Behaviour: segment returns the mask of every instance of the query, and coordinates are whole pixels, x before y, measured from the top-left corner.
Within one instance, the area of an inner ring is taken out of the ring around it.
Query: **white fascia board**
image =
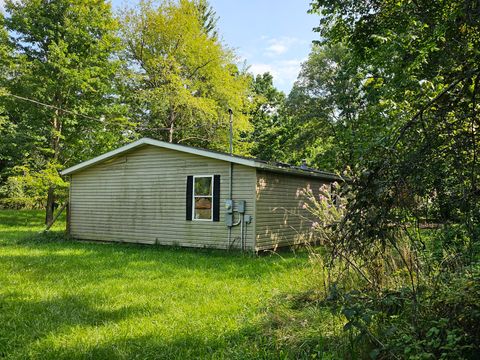
[[[224,154],[212,152],[207,150],[199,149],[161,141],[148,138],[145,138],[145,143],[151,145],[165,148],[182,152],[220,160],[234,163],[252,167],[256,167],[256,163],[252,158],[252,160],[240,158],[235,157]]]
[[[100,162],[111,158],[119,154],[139,146],[142,145],[144,139],[140,139],[136,141],[101,155],[73,166],[65,169],[59,173],[62,175],[68,175],[81,169],[91,166]]]
[[[284,168],[261,162],[244,158],[235,157],[230,155],[212,152],[207,150],[199,149],[147,138],[143,138],[136,141],[106,153],[66,169],[60,172],[61,175],[68,175],[114,157],[125,152],[144,145],[149,145],[173,150],[219,160],[261,169],[272,172],[283,173],[300,176],[309,177],[313,177],[328,180],[343,180],[334,174],[300,170],[292,168]]]
[[[252,160],[237,158],[227,155],[219,154],[205,150],[192,148],[148,138],[143,138],[136,141],[111,151],[91,159],[68,168],[60,172],[61,175],[68,175],[78,171],[114,157],[137,147],[144,145],[150,145],[158,147],[165,148],[182,152],[225,161],[252,167],[256,167],[257,163]]]

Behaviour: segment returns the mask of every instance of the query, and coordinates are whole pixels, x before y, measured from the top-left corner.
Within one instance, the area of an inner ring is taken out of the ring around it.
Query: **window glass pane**
[[[201,197],[196,197],[195,200],[195,211],[194,218],[197,219],[204,219],[211,220],[212,200],[211,198]]]
[[[212,195],[211,192],[212,185],[211,187],[212,178],[210,177],[198,177],[200,178],[195,178],[195,194],[196,196],[201,195]]]

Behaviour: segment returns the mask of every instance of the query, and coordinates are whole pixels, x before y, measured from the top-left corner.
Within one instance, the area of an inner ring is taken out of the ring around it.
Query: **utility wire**
[[[29,102],[52,109],[64,112],[74,116],[77,116],[96,121],[103,122],[103,120],[79,113],[66,109],[61,108],[53,105],[44,103],[33,99],[9,93],[1,94],[0,96],[10,96],[17,99]],[[190,127],[175,127],[174,130],[183,130],[187,129],[208,127],[211,130],[215,130],[218,128],[227,127],[227,123],[216,122],[218,123],[210,124],[194,125]],[[154,129],[160,131],[170,131],[170,127],[166,127],[160,128]]]
[[[39,101],[32,99],[13,94],[9,93],[5,94],[2,95],[6,96],[10,96],[14,98],[33,103],[37,105],[39,105],[52,109],[61,111],[67,113],[71,115],[83,117],[90,120],[98,121],[103,122],[101,119],[95,118],[84,114],[78,113],[65,109],[60,108],[56,106],[49,104],[43,103]]]

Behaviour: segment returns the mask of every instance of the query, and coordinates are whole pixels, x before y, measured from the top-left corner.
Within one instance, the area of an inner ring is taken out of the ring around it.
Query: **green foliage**
[[[428,1],[410,2],[385,1],[368,4],[345,1],[314,1],[312,10],[322,15],[319,31],[322,37],[321,46],[345,46],[349,52],[349,60],[342,66],[349,78],[362,80],[357,102],[363,105],[357,109],[357,117],[370,116],[369,123],[361,126],[381,124],[374,128],[375,136],[367,139],[368,151],[356,160],[358,179],[355,185],[359,189],[352,220],[365,224],[365,232],[385,238],[384,234],[391,233],[388,228],[392,222],[407,221],[412,218],[419,220],[427,218],[442,222],[449,221],[470,223],[470,232],[473,237],[473,224],[479,221],[478,196],[479,166],[477,161],[478,89],[480,55],[478,51],[480,28],[478,18],[469,15],[478,11],[478,5],[475,1],[439,2],[432,4]],[[369,223],[363,222],[366,211],[372,219]],[[364,141],[363,135],[356,141]]]
[[[478,91],[480,55],[479,51],[480,19],[470,14],[480,11],[476,1],[431,2],[386,1],[367,3],[340,1],[319,0],[312,3],[312,11],[321,14],[319,32],[323,40],[318,42],[322,48],[340,46],[348,50],[347,61],[342,66],[342,72],[357,85],[346,93],[357,96],[356,116],[350,119],[339,112],[339,120],[347,124],[359,121],[362,128],[373,125],[373,136],[367,138],[368,145],[358,158],[354,160],[351,185],[352,192],[339,241],[344,250],[357,260],[366,263],[375,259],[387,261],[386,255],[396,254],[408,275],[413,296],[417,295],[422,276],[430,276],[415,270],[427,265],[423,262],[438,261],[426,255],[420,229],[424,224],[431,223],[448,228],[460,227],[466,232],[461,236],[464,242],[460,255],[466,266],[478,256],[478,225],[480,221],[480,193],[478,189],[480,178],[477,143],[479,99]],[[445,241],[437,252],[447,253],[453,249]],[[356,141],[361,142],[365,138],[361,135]],[[362,125],[361,119],[370,119]]]
[[[320,302],[320,307],[326,306],[345,316],[346,322],[344,330],[354,334],[358,342],[369,343],[369,353],[371,358],[380,359],[394,358],[423,359],[475,359],[479,351],[480,309],[478,305],[480,297],[478,264],[458,272],[450,273],[440,287],[434,286],[425,287],[420,294],[419,303],[413,303],[410,288],[401,288],[380,293],[367,290],[339,291],[331,291],[327,301]]]
[[[109,127],[109,122],[117,122],[116,114],[110,115],[114,102],[112,98],[113,80],[119,64],[112,59],[112,54],[119,49],[119,41],[116,35],[117,25],[111,15],[110,5],[101,2],[88,0],[77,2],[65,1],[46,3],[34,0],[6,2],[6,12],[5,25],[10,34],[9,42],[14,49],[12,56],[16,63],[16,74],[8,83],[8,90],[12,94],[34,99],[56,108],[51,108],[10,97],[7,103],[7,111],[12,122],[17,126],[22,137],[15,142],[21,146],[24,157],[28,157],[35,153],[59,163],[75,163],[90,156],[97,145],[96,141],[91,141],[93,146],[85,148],[82,139],[100,137],[102,130]],[[61,111],[65,108],[74,113],[89,115],[88,118]],[[104,124],[100,119],[104,116]]]
[[[4,13],[0,14],[0,157],[0,185],[4,189],[1,195],[3,203],[16,207],[23,203],[29,207],[43,202],[42,187],[34,195],[17,175],[18,166],[27,167],[30,174],[64,168],[98,155],[139,137],[144,136],[225,151],[228,147],[228,108],[234,110],[235,153],[248,155],[252,144],[240,138],[250,133],[250,109],[252,105],[250,87],[251,77],[235,65],[236,55],[222,43],[218,35],[217,22],[218,18],[208,1],[163,1],[158,6],[145,1],[135,10],[124,10],[116,19],[112,16],[110,3],[94,0],[45,2],[38,0],[6,1]],[[47,189],[47,218],[50,214],[55,195],[54,187]],[[35,197],[28,201],[28,193]]]
[[[56,189],[57,193],[57,197],[59,201],[65,201],[68,196],[68,184],[59,175],[58,168],[48,163],[46,167],[38,171],[32,171],[29,166],[17,166],[12,169],[12,174],[0,189],[0,207],[18,209],[40,209],[45,207],[47,200],[47,195],[48,189],[52,187]]]
[[[8,92],[1,100],[9,120],[9,125],[1,130],[5,138],[5,146],[2,140],[1,157],[4,162],[3,177],[11,176],[15,165],[29,166],[31,172],[36,171],[49,173],[51,169],[59,169],[89,158],[124,141],[123,136],[128,124],[122,116],[123,105],[119,104],[115,95],[115,77],[120,63],[113,57],[120,44],[117,34],[118,24],[112,17],[110,5],[102,1],[86,0],[73,2],[66,0],[50,2],[35,0],[7,1],[5,5],[5,17],[1,20],[2,29],[7,35],[0,36],[0,64],[8,68],[7,80],[0,83]],[[17,177],[8,181],[10,189],[24,187],[19,184]],[[54,199],[53,186],[48,199],[47,209],[51,209]],[[17,196],[12,192],[7,190],[7,195]],[[40,200],[36,198],[31,201],[36,204]],[[17,203],[12,197],[11,202]]]
[[[5,95],[9,93],[5,87],[11,74],[13,63],[11,57],[11,46],[8,42],[8,33],[5,27],[3,13],[0,12],[0,136],[2,140],[0,143],[0,184],[2,181],[2,174],[4,169],[11,165],[13,159],[17,159],[19,154],[16,154],[11,143],[12,136],[15,132],[14,125],[9,120],[5,107]]]
[[[358,222],[358,218],[350,210],[363,197],[355,192],[355,183],[347,182],[340,185],[322,186],[319,198],[314,197],[310,188],[304,191],[306,201],[304,206],[313,217],[312,233],[322,245],[322,252],[311,247],[312,257],[325,272],[323,290],[307,301],[322,310],[329,309],[333,314],[345,318],[343,342],[350,342],[356,354],[369,354],[370,358],[447,359],[475,359],[479,351],[480,317],[480,299],[478,249],[472,248],[471,232],[466,224],[451,224],[435,229],[415,229],[411,227],[400,227],[394,223],[394,219],[385,220],[379,210],[374,218],[368,211],[363,213],[365,217]],[[390,221],[386,232],[382,232],[382,225],[373,222]]]
[[[224,47],[216,36],[209,36],[199,19],[206,14],[200,14],[199,10],[203,5],[183,0],[177,3],[165,2],[156,7],[151,2],[141,2],[136,9],[127,10],[121,15],[122,35],[130,72],[128,88],[132,96],[132,103],[139,105],[132,108],[139,120],[138,130],[140,134],[172,142],[185,143],[223,150],[228,149],[228,108],[233,109],[235,116],[235,136],[249,128],[248,118],[243,114],[247,104],[249,78],[233,64],[234,56],[232,52]],[[236,153],[245,153],[246,149],[237,149]]]
[[[218,34],[217,25],[219,18],[216,13],[212,6],[211,6],[207,0],[195,0],[194,3],[197,9],[199,21],[207,35],[213,38],[217,38]]]
[[[348,165],[352,166],[361,155],[359,148],[363,146],[368,146],[370,136],[366,133],[359,134],[361,130],[375,132],[374,126],[362,127],[359,109],[361,105],[358,101],[359,83],[358,79],[352,78],[345,71],[345,66],[350,60],[350,55],[341,44],[330,46],[323,46],[314,45],[307,61],[302,64],[301,70],[287,101],[287,113],[290,117],[290,135],[287,143],[293,162],[305,158],[309,163],[321,168],[341,171]],[[303,143],[302,147],[296,146]]]
[[[252,101],[250,111],[251,123],[253,127],[253,131],[244,135],[244,141],[252,145],[251,154],[263,160],[279,160],[287,158],[282,146],[284,141],[285,123],[284,109],[285,103],[285,95],[274,87],[273,82],[273,76],[268,73],[264,73],[253,78],[251,83]]]

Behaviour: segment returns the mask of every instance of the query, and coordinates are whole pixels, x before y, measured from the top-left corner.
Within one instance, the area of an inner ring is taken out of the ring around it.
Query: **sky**
[[[309,52],[312,40],[317,39],[319,35],[311,31],[313,27],[317,26],[319,19],[316,15],[307,14],[310,0],[209,0],[211,4],[220,18],[218,23],[219,31],[224,43],[229,47],[234,49],[242,63],[244,60],[249,67],[249,71],[255,74],[261,74],[268,71],[274,76],[274,83],[277,88],[288,93],[297,77],[302,62],[306,60]],[[117,9],[126,3],[131,6],[134,1],[118,0],[112,0],[113,8]],[[0,0],[0,8],[1,6],[4,0]]]
[[[224,41],[228,46],[234,48],[241,59],[245,60],[254,74],[269,72],[274,76],[274,83],[277,88],[288,93],[297,77],[302,62],[306,60],[309,52],[312,40],[317,39],[318,35],[311,30],[318,25],[319,19],[316,15],[307,14],[310,0],[209,0],[220,18],[218,26]]]

